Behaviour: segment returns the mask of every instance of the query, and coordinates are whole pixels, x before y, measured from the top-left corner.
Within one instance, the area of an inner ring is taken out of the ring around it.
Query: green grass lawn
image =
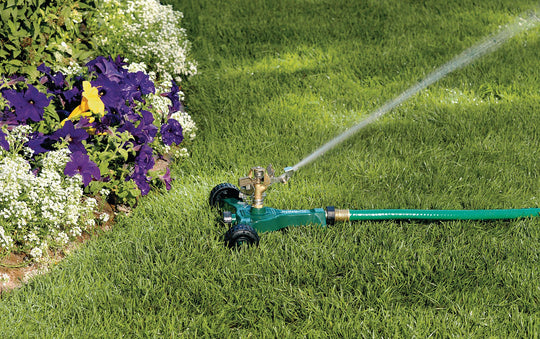
[[[5,337],[258,337],[472,337],[538,337],[540,330],[540,219],[482,222],[379,222],[339,223],[328,228],[300,227],[261,235],[260,247],[229,251],[221,240],[226,228],[216,222],[220,213],[210,208],[207,201],[211,188],[222,182],[234,183],[253,166],[273,164],[277,171],[294,164],[375,109],[419,81],[429,73],[536,3],[532,1],[468,1],[232,0],[168,0],[182,12],[201,73],[185,85],[188,109],[200,127],[191,158],[173,167],[176,179],[172,191],[149,194],[129,217],[121,217],[112,231],[91,241],[50,271],[18,290],[3,295],[0,304],[0,336]],[[463,209],[539,207],[539,167],[540,70],[538,66],[539,28],[515,37],[501,49],[438,82],[317,161],[299,170],[287,185],[271,187],[266,205],[286,210],[331,206],[356,209],[390,208]]]

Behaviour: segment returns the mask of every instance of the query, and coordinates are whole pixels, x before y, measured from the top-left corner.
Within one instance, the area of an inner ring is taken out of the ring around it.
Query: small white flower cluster
[[[189,153],[187,149],[185,148],[181,148],[177,149],[174,155],[176,158],[183,157],[188,157],[189,155]]]
[[[99,216],[99,220],[103,223],[105,223],[109,221],[110,217],[111,216],[107,213],[101,213]]]
[[[30,253],[30,256],[36,259],[41,258],[43,254],[43,250],[41,249],[42,248],[36,247],[32,249]]]
[[[4,229],[1,225],[0,228],[0,248],[11,249],[13,245],[13,239],[8,234],[7,236]]]
[[[96,206],[95,200],[91,204],[85,201],[83,193],[81,176],[68,177],[63,174],[63,170],[70,157],[70,151],[66,149],[47,152],[42,161],[42,167],[39,173],[33,173],[30,164],[21,156],[15,152],[0,150],[0,224],[5,226],[0,228],[0,247],[8,250],[12,248],[15,238],[34,249],[30,253],[33,258],[39,258],[47,248],[46,236],[64,245],[69,239],[68,234],[75,235],[80,233],[79,224],[89,218],[93,218],[93,212]],[[24,127],[21,126],[6,134],[11,147],[17,140],[25,140]]]
[[[62,73],[66,76],[78,75],[82,73],[83,71],[83,67],[76,62],[72,60],[71,59],[68,66],[62,66],[61,64],[57,64],[60,65],[54,70],[59,71]]]
[[[28,136],[32,131],[31,127],[27,125],[20,125],[14,127],[6,136],[6,141],[8,142],[13,153],[21,152],[24,153],[24,156],[31,157],[33,154],[33,150],[27,147],[24,147],[24,144],[29,141]],[[0,148],[0,156],[2,153],[4,149]]]
[[[197,127],[191,117],[188,113],[179,111],[179,112],[172,113],[171,118],[176,120],[179,121],[179,122],[182,127],[184,136],[188,136],[192,141],[196,136]]]
[[[155,111],[156,114],[161,118],[165,117],[168,113],[171,102],[168,98],[158,95],[150,95],[149,98],[149,102]]]
[[[197,64],[188,58],[190,46],[185,29],[180,27],[180,22],[183,17],[182,12],[174,11],[171,5],[163,5],[157,0],[138,0],[123,2],[109,0],[104,2],[101,17],[109,29],[113,30],[127,42],[127,48],[138,58],[152,63],[157,71],[161,74],[172,74],[178,81],[182,81],[180,76],[190,76],[197,73]],[[109,42],[104,36],[101,40],[105,47]]]
[[[167,154],[171,156],[171,157],[175,159],[185,157],[189,157],[189,152],[187,148],[183,147],[184,148],[177,147],[173,147],[166,145],[160,145],[162,146],[158,146],[159,150],[162,154]]]
[[[110,195],[111,191],[107,189],[104,188],[100,190],[99,194],[105,199]]]
[[[5,273],[1,273],[3,274],[0,274],[0,283],[5,286],[7,284],[10,282],[10,278],[9,274]]]

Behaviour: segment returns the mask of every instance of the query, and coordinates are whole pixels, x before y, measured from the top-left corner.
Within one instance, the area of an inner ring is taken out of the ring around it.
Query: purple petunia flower
[[[90,122],[90,118],[88,117],[81,117],[79,121],[74,124],[75,129],[87,131],[90,129],[96,129],[97,126],[100,125],[99,121]],[[105,132],[101,128],[99,132]],[[101,125],[100,128],[102,127]]]
[[[46,66],[45,63],[43,63],[37,67],[37,70],[47,75],[50,75],[52,71],[50,67]]]
[[[148,170],[152,169],[155,163],[154,157],[153,156],[153,152],[152,148],[145,144],[144,143],[140,149],[138,154],[135,159],[136,165],[136,169],[137,167],[142,170],[146,173]]]
[[[132,179],[135,183],[141,192],[141,195],[144,196],[148,194],[150,190],[150,186],[149,182],[151,178],[147,177],[144,173],[140,172],[137,172],[132,175],[130,179]]]
[[[33,150],[35,154],[39,154],[47,152],[52,150],[52,144],[56,143],[57,139],[53,138],[49,135],[45,135],[40,132],[34,132],[29,135],[29,141],[25,145]]]
[[[53,138],[59,139],[62,138],[68,141],[68,147],[72,153],[78,152],[86,153],[86,149],[82,142],[84,140],[88,140],[89,134],[83,129],[76,129],[72,121],[68,120],[61,129],[58,130],[53,133]]]
[[[163,143],[166,145],[171,145],[174,143],[178,145],[183,141],[183,131],[182,127],[178,121],[174,119],[169,119],[166,124],[162,125],[160,130],[162,137]]]
[[[159,179],[163,182],[165,183],[167,191],[171,189],[171,185],[172,179],[170,175],[170,168],[167,167],[166,172],[163,176],[159,176]]]
[[[154,118],[151,112],[145,110],[141,110],[142,117],[139,115],[134,115],[138,120],[134,122],[130,121],[126,121],[118,130],[120,132],[127,131],[134,136],[138,144],[142,144],[151,143],[158,132],[158,128],[153,124]],[[138,123],[137,127],[134,126],[137,121]]]
[[[6,150],[7,150],[8,152],[10,147],[8,142],[5,137],[6,137],[6,135],[0,128],[0,146]]]
[[[106,58],[102,56],[100,56],[95,59],[85,64],[90,72],[94,72],[114,82],[120,83],[124,77],[127,72],[128,71],[124,69],[115,62],[113,61],[111,57]]]
[[[171,106],[169,106],[169,112],[172,113],[179,112],[177,111],[183,110],[183,106],[179,99],[180,88],[173,79],[172,82],[171,91],[168,93],[164,94],[165,97],[169,98],[171,102]]]
[[[71,154],[71,159],[66,165],[64,172],[65,175],[72,176],[79,174],[82,176],[84,186],[87,186],[92,180],[92,178],[99,180],[101,179],[100,171],[98,167],[94,162],[90,160],[88,155],[84,153],[80,152],[75,152]]]
[[[154,115],[150,112],[145,110],[141,110],[142,118],[138,127],[140,129],[143,136],[144,137],[140,140],[144,140],[145,143],[151,143],[156,135],[158,131],[158,128],[153,124],[154,120]]]
[[[94,124],[96,129],[96,133],[104,132],[110,130],[110,127],[120,125],[122,121],[122,116],[111,111],[107,113],[99,120],[101,121],[95,121]]]
[[[17,116],[15,115],[14,110],[10,109],[9,107],[5,107],[1,112],[0,110],[0,125],[6,125],[10,126],[16,125],[18,124],[17,120]]]
[[[28,89],[23,93],[9,89],[2,92],[3,97],[15,108],[15,113],[19,122],[26,122],[27,118],[35,122],[41,121],[43,117],[44,108],[48,106],[51,100],[32,85],[28,85]]]
[[[74,86],[73,88],[68,90],[64,90],[61,95],[65,102],[69,104],[69,103],[73,104],[75,103],[80,104],[81,99],[82,95],[82,84],[81,87]]]
[[[126,180],[133,180],[141,192],[141,195],[145,195],[149,193],[150,189],[150,185],[151,177],[147,176],[147,171],[137,166],[136,165],[134,171],[131,176],[127,177]]]
[[[124,93],[124,98],[130,102],[134,100],[141,102],[145,102],[141,95],[146,95],[155,93],[155,88],[154,83],[150,80],[149,76],[141,71],[134,73],[128,73],[124,79],[122,85],[122,90]]]
[[[75,108],[81,104],[83,88],[82,87],[82,81],[77,80],[71,89],[67,89],[61,92],[59,96],[57,96],[61,101],[63,108],[69,113],[64,117],[67,117]]]
[[[67,84],[65,77],[61,72],[57,72],[54,74],[52,74],[52,70],[43,63],[37,67],[37,70],[46,75],[40,79],[40,83],[46,85],[49,93],[56,95],[61,94],[64,88]]]
[[[154,121],[155,120],[153,115],[152,112],[145,110],[141,110],[140,112],[142,117],[141,122],[145,124],[145,125],[152,124]]]
[[[113,108],[118,109],[123,105],[125,105],[125,101],[122,95],[122,90],[119,83],[112,81],[105,77],[98,77],[98,79],[91,81],[92,87],[97,87],[100,98],[104,104],[107,111],[109,111]]]

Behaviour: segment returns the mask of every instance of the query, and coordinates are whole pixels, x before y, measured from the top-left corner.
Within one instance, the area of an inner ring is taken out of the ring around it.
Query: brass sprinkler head
[[[239,179],[239,186],[241,193],[245,196],[250,196],[252,199],[252,208],[263,208],[264,204],[264,199],[266,195],[265,191],[274,183],[287,183],[294,171],[291,167],[287,167],[282,175],[276,177],[272,165],[269,165],[266,169],[260,166],[252,167],[247,176]]]
[[[252,208],[262,208],[264,204],[265,192],[272,183],[272,178],[274,174],[274,170],[270,164],[266,169],[260,166],[253,167],[248,174],[248,176],[239,179],[239,185],[240,189],[244,194],[252,197]]]

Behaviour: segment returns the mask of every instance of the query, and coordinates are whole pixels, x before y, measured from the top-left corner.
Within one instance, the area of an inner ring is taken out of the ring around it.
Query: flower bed
[[[6,256],[14,251],[24,253],[35,260],[43,257],[49,250],[63,246],[97,224],[106,223],[110,216],[102,210],[105,201],[117,206],[123,205],[134,206],[139,198],[154,189],[170,189],[172,180],[169,165],[172,160],[188,155],[189,144],[196,136],[197,127],[182,105],[183,95],[178,82],[196,73],[196,64],[188,58],[189,42],[179,24],[182,14],[154,0],[125,1],[103,1],[93,9],[98,15],[87,16],[94,21],[85,21],[78,15],[73,23],[84,22],[88,30],[95,31],[94,38],[99,41],[93,55],[116,53],[131,58],[98,56],[84,63],[70,52],[70,45],[56,44],[65,47],[63,54],[55,54],[59,62],[55,64],[41,64],[31,70],[30,64],[20,68],[23,75],[0,76],[0,255]],[[167,41],[167,58],[158,53],[148,54],[141,53],[162,44]],[[137,31],[146,33],[128,35],[125,30]],[[74,0],[73,12],[77,8]]]
[[[134,205],[138,197],[148,194],[152,186],[164,185],[169,190],[171,180],[169,167],[154,171],[156,160],[175,154],[184,138],[182,124],[173,117],[186,118],[182,114],[178,87],[173,80],[168,92],[156,93],[156,86],[149,75],[141,71],[130,71],[128,65],[120,59],[98,57],[87,64],[85,72],[68,76],[42,65],[37,68],[43,75],[38,84],[29,84],[20,78],[2,82],[0,92],[4,100],[0,121],[1,165],[4,169],[0,178],[0,184],[3,189],[0,216],[6,224],[1,230],[3,248],[10,249],[13,242],[32,247],[33,257],[39,257],[40,250],[51,238],[65,242],[70,234],[75,236],[81,234],[79,216],[88,215],[89,207],[81,201],[84,192],[87,196],[103,195],[116,204]],[[170,103],[164,111],[162,97]],[[36,236],[36,228],[45,230],[37,230],[43,237]]]

